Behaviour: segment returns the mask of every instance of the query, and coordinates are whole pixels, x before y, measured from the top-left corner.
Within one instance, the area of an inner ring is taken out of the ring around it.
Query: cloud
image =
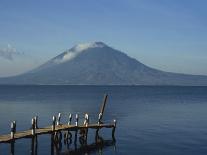
[[[84,51],[90,48],[99,48],[97,47],[101,48],[105,46],[105,44],[101,42],[93,42],[91,43],[87,43],[79,44],[75,46],[71,49],[70,50],[65,52],[63,56],[61,58],[59,57],[54,60],[57,63],[61,63],[67,61],[68,61],[74,58],[79,54]]]
[[[24,53],[19,52],[15,49],[17,48],[12,47],[9,43],[6,48],[0,48],[0,57],[4,58],[11,61],[13,60],[15,56],[22,55],[24,55]]]

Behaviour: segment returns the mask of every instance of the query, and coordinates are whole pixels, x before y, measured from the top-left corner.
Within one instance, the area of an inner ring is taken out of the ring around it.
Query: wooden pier
[[[1,135],[0,138],[0,143],[7,143],[12,141],[15,140],[23,138],[29,138],[36,135],[47,134],[51,134],[56,132],[65,131],[73,131],[85,129],[93,129],[110,128],[114,128],[115,126],[115,124],[89,124],[88,126],[82,125],[77,126],[73,125],[63,124],[65,125],[59,125],[55,126],[55,130],[53,130],[51,126],[48,127],[35,129],[35,134],[32,134],[32,129],[30,130],[21,131],[14,133],[14,137],[11,136],[12,134]]]
[[[96,130],[95,139],[95,143],[98,143],[99,139],[100,139],[99,134],[99,130],[103,128],[112,128],[112,138],[114,142],[115,140],[115,135],[116,124],[116,120],[114,120],[110,123],[104,123],[102,120],[105,107],[108,95],[105,95],[104,98],[100,111],[97,122],[95,123],[90,123],[89,120],[89,114],[86,113],[84,117],[85,118],[83,124],[79,124],[79,116],[77,113],[75,116],[75,124],[72,124],[72,114],[69,114],[69,119],[67,124],[61,124],[61,113],[59,113],[57,117],[53,116],[51,125],[49,125],[46,127],[38,127],[38,118],[36,115],[31,121],[31,128],[27,130],[23,131],[17,131],[16,128],[16,123],[15,121],[11,122],[11,129],[10,134],[0,135],[0,143],[11,143],[11,154],[15,153],[14,152],[14,144],[16,140],[24,138],[30,138],[32,139],[32,143],[36,143],[34,142],[38,135],[47,134],[51,134],[51,139],[52,143],[57,143],[63,139],[64,137],[64,141],[68,141],[67,140],[72,138],[72,136],[71,131],[75,131],[75,143],[77,142],[77,138],[79,133],[79,142],[82,144],[87,144],[87,140],[88,132],[89,129],[94,129]],[[64,136],[62,136],[62,132],[64,132]]]

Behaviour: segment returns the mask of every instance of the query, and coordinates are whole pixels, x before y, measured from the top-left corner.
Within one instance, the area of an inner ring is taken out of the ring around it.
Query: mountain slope
[[[207,76],[189,75],[172,73],[160,71],[149,67],[132,58],[129,57],[125,54],[108,46],[101,42],[96,42],[94,43],[84,44],[80,44],[74,47],[69,50],[64,52],[36,69],[21,75],[13,77],[5,78],[0,79],[0,84],[62,84],[103,85],[207,85]]]

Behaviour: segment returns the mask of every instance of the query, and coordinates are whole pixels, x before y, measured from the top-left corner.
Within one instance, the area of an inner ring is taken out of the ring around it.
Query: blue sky
[[[207,19],[207,1],[203,0],[72,0],[37,0],[33,1],[27,0],[0,0],[0,51],[9,51],[9,46],[16,52],[12,59],[5,58],[0,53],[0,76],[6,76],[20,73],[35,67],[66,50],[79,43],[98,41],[102,41],[111,46],[124,52],[149,66],[166,71],[194,74],[202,74],[207,75]]]

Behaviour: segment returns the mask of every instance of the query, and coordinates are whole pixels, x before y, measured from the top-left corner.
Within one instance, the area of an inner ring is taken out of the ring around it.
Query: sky
[[[0,77],[15,75],[27,71],[40,65],[68,49],[77,44],[97,41],[101,41],[116,49],[122,51],[128,55],[151,67],[170,72],[193,74],[207,75],[207,4],[207,0],[57,0],[0,0]]]

